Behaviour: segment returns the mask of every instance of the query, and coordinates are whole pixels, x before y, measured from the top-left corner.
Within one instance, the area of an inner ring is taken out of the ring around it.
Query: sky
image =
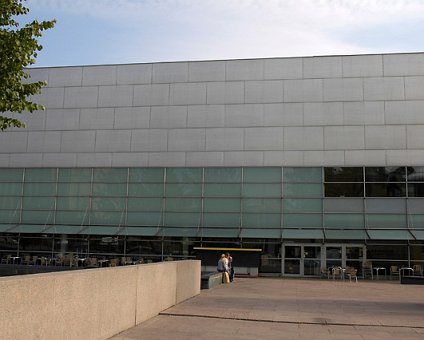
[[[40,41],[44,48],[39,54],[35,66],[59,66],[136,63],[171,61],[185,61],[329,55],[363,54],[424,51],[424,0],[27,0],[24,5],[30,9],[29,15],[19,18],[22,23],[33,19],[44,20],[56,19],[57,23],[54,29],[45,32]]]

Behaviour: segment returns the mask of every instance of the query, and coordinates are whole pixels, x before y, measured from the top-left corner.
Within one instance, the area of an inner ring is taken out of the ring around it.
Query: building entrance
[[[283,244],[283,253],[282,270],[283,276],[319,276],[333,266],[345,268],[347,266],[353,267],[358,270],[358,275],[362,275],[362,265],[364,260],[365,246],[356,244],[326,244],[322,245],[306,244]]]

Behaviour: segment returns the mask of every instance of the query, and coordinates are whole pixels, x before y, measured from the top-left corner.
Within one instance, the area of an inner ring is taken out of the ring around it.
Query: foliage
[[[34,63],[38,53],[43,47],[38,43],[38,38],[42,36],[42,32],[54,26],[56,20],[39,22],[35,20],[22,26],[13,17],[27,14],[30,10],[23,6],[22,2],[27,0],[0,0],[0,112],[21,113],[24,111],[32,112],[36,110],[44,110],[44,106],[31,102],[29,96],[40,93],[41,87],[46,85],[46,82],[40,81],[31,83],[27,80],[31,77],[27,74],[24,68]],[[17,119],[3,116],[0,115],[0,130],[2,131],[10,127],[26,127],[25,123]]]

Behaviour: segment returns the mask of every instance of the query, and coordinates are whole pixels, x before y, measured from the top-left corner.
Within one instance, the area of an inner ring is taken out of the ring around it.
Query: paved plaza
[[[400,285],[398,281],[361,281],[357,283],[338,280],[287,279],[273,278],[237,278],[232,284],[218,286],[209,290],[202,290],[201,294],[180,304],[170,308],[159,315],[112,338],[116,340],[145,339],[303,339],[424,339],[424,285]]]

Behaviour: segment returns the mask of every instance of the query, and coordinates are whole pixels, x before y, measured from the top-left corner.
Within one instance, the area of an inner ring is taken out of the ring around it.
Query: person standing
[[[225,254],[222,254],[218,262],[217,269],[220,272],[222,272],[222,281],[223,283],[227,283],[230,282],[229,270],[228,263],[228,259],[227,259]]]
[[[225,255],[226,258],[228,262],[228,266],[230,279],[230,282],[233,282],[234,278],[234,274],[233,259],[231,255],[227,252]]]

